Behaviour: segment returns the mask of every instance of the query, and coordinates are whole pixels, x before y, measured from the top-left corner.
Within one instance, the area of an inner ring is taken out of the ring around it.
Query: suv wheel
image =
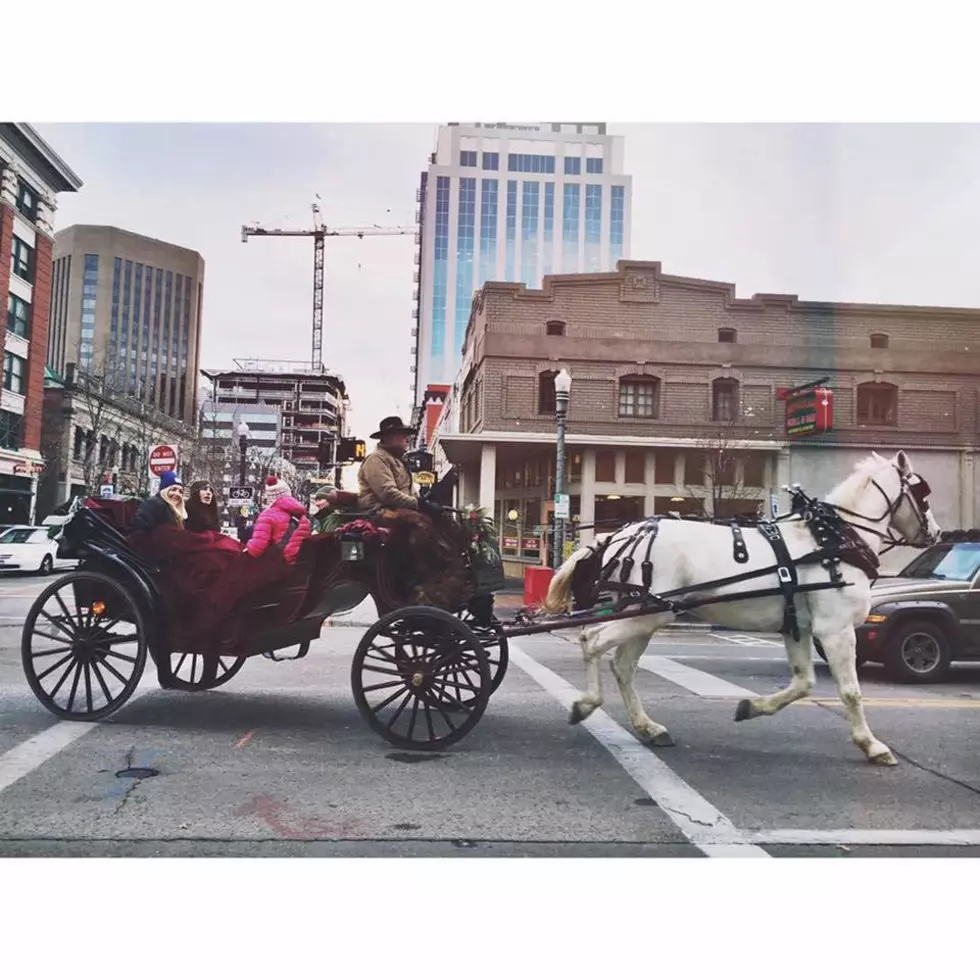
[[[935,623],[925,620],[915,620],[899,626],[893,635],[889,637],[885,657],[885,664],[889,674],[895,680],[902,683],[930,683],[942,680],[947,673],[951,660],[950,642],[944,631]]]

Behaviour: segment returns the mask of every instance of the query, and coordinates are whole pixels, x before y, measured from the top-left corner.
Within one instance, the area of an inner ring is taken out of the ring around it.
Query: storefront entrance
[[[0,526],[8,526],[14,524],[30,524],[31,495],[31,480],[27,478],[5,474],[0,474]]]

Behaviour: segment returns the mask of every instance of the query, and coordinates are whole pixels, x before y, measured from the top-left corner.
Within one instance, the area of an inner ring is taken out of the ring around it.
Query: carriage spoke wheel
[[[224,655],[220,656],[183,653],[172,653],[171,658],[171,669],[173,674],[172,689],[193,692],[197,692],[216,689],[231,680],[241,669],[247,658]]]
[[[497,690],[504,679],[509,663],[509,645],[502,624],[496,623],[486,627],[480,625],[468,610],[464,610],[459,616],[460,620],[470,627],[482,644],[486,652],[491,674],[491,694]]]
[[[486,708],[491,691],[491,675],[487,653],[473,631],[456,617],[434,607],[410,607],[387,614],[370,628],[359,643],[352,667],[352,685],[358,710],[370,727],[390,743],[401,748],[431,750],[447,747],[463,738],[477,725]]]
[[[76,571],[64,576],[44,589],[36,599],[26,617],[22,637],[22,663],[27,681],[38,700],[58,718],[76,721],[97,721],[113,713],[131,697],[140,681],[146,663],[147,641],[143,617],[133,597],[110,577],[96,572]]]

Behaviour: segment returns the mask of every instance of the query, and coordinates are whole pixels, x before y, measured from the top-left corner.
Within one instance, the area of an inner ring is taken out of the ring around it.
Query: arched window
[[[737,342],[737,331],[733,328],[720,328],[718,331],[718,342],[729,344]]]
[[[712,383],[712,421],[735,421],[738,417],[738,396],[739,390],[738,381],[732,378],[719,378]]]
[[[885,349],[889,347],[889,335],[882,333],[873,333],[870,337],[870,347],[876,349]]]
[[[885,426],[897,426],[898,398],[898,388],[892,384],[881,382],[867,382],[857,386],[857,408],[856,417],[858,423]]]
[[[556,411],[556,402],[554,380],[557,375],[558,371],[544,371],[538,375],[538,414],[545,415],[554,415]]]
[[[558,320],[551,320],[546,323],[546,332],[547,336],[564,336],[565,334],[566,325],[564,321]]]
[[[619,384],[619,417],[659,418],[660,382],[658,378],[646,375],[621,377]]]

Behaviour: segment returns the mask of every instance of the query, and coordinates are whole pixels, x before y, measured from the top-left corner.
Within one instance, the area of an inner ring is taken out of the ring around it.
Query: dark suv
[[[858,661],[881,663],[895,680],[911,683],[936,682],[945,676],[952,661],[980,660],[980,530],[946,532],[939,543],[927,549],[895,576],[880,578],[872,588],[872,606],[866,622],[856,630]]]

